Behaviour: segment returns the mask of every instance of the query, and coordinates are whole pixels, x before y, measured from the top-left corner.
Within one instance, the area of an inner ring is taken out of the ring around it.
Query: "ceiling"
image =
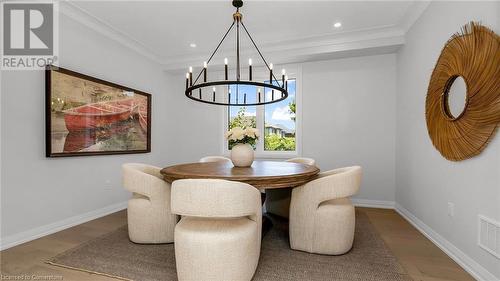
[[[403,35],[410,19],[421,9],[417,1],[257,1],[248,0],[241,10],[244,22],[253,37],[264,52],[276,52],[281,61],[291,61],[286,56],[299,57],[321,55],[337,52],[353,52],[352,47],[342,45],[363,41],[393,38],[391,42],[381,43],[385,46],[401,45],[404,41],[393,39]],[[70,5],[64,9],[68,14],[78,14],[78,18],[86,18],[85,21],[94,21],[93,25],[109,33],[151,58],[165,65],[168,70],[192,61],[206,60],[232,22],[232,15],[234,8],[229,0],[225,1],[72,1]],[[228,38],[226,44],[221,49],[233,49],[235,40],[234,36]],[[249,40],[243,38],[243,48],[249,47]],[[371,43],[365,49],[377,49],[377,44]],[[334,22],[341,22],[343,27],[337,28],[333,27]],[[195,43],[197,48],[190,47],[190,43]]]

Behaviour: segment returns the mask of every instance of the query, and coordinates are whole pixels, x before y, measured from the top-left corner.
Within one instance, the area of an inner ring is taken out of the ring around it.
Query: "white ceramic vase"
[[[231,158],[232,162],[235,167],[247,167],[251,166],[254,160],[254,152],[253,147],[249,144],[238,144],[234,146],[233,146],[231,150]]]

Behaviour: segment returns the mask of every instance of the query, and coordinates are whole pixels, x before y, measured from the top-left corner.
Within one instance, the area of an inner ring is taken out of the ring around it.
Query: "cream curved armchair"
[[[218,280],[250,280],[254,274],[258,263],[260,253],[262,218],[260,192],[251,185],[230,181],[211,179],[187,179],[175,181],[172,185],[172,196],[171,200],[172,212],[183,217],[175,227],[175,251],[177,274],[179,280]]]
[[[123,184],[125,189],[133,193],[133,197],[129,200],[127,211],[129,237],[132,242],[139,243],[170,243],[174,241],[174,228],[178,218],[170,212],[170,185],[162,179],[160,168],[144,164],[132,163],[122,164],[123,178]]]
[[[228,157],[218,156],[207,156],[200,159],[199,162],[231,162],[231,159],[227,158]]]
[[[282,188],[280,189],[268,189],[265,191],[266,195],[266,199],[265,203],[266,213],[274,214],[285,218],[289,218],[289,210],[292,190],[289,188]],[[315,165],[315,160],[311,158],[304,158],[300,157],[298,158],[292,158],[284,161],[287,162],[291,162],[304,164],[311,165]]]
[[[332,255],[337,255],[345,253],[351,249],[354,237],[355,221],[355,211],[349,197],[357,193],[361,184],[362,170],[360,166],[353,166],[320,173],[318,178],[302,186],[293,189],[291,198],[289,227],[290,245],[292,249],[313,253]]]

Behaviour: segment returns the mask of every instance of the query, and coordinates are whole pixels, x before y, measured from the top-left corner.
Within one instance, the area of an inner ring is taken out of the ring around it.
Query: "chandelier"
[[[278,80],[273,72],[273,64],[267,62],[248,31],[242,20],[242,14],[238,11],[243,5],[243,0],[233,0],[232,5],[236,7],[236,11],[233,15],[233,22],[207,61],[203,62],[203,67],[199,72],[195,79],[193,79],[193,67],[189,67],[189,71],[186,75],[186,84],[185,95],[189,98],[196,101],[211,104],[231,106],[248,106],[269,104],[285,100],[288,96],[288,78],[283,68],[281,80]],[[224,58],[224,79],[220,80],[208,81],[208,66],[214,56],[235,25],[236,27],[236,61],[234,79],[229,79],[230,75],[228,68],[228,59]],[[252,79],[252,59],[249,59],[248,66],[247,80],[242,79],[240,60],[240,26],[241,26],[255,48],[262,61],[269,72],[268,80],[259,82]]]

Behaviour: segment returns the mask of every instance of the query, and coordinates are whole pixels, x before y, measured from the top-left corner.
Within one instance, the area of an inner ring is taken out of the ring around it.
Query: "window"
[[[289,77],[288,84],[288,90],[289,96],[285,100],[276,103],[259,106],[252,106],[240,107],[234,106],[224,107],[224,131],[234,127],[250,127],[257,128],[260,133],[260,138],[254,148],[256,153],[256,157],[273,158],[282,158],[293,157],[299,155],[300,149],[300,92],[297,86],[300,81],[300,72],[296,67],[291,70],[287,66],[287,72]],[[256,89],[252,86],[244,85],[240,85],[239,90],[239,98],[243,97],[245,93],[255,93]],[[231,148],[226,140],[222,138],[224,154],[229,154]],[[247,103],[252,103],[256,101],[256,95],[246,94]],[[235,98],[236,87],[232,85],[229,92],[233,93],[231,99]],[[266,92],[266,99],[271,99],[271,89]]]
[[[288,93],[289,95],[287,99],[276,103],[265,105],[264,122],[264,151],[296,151],[296,94],[296,79],[288,79]],[[270,92],[265,94],[270,96]]]

